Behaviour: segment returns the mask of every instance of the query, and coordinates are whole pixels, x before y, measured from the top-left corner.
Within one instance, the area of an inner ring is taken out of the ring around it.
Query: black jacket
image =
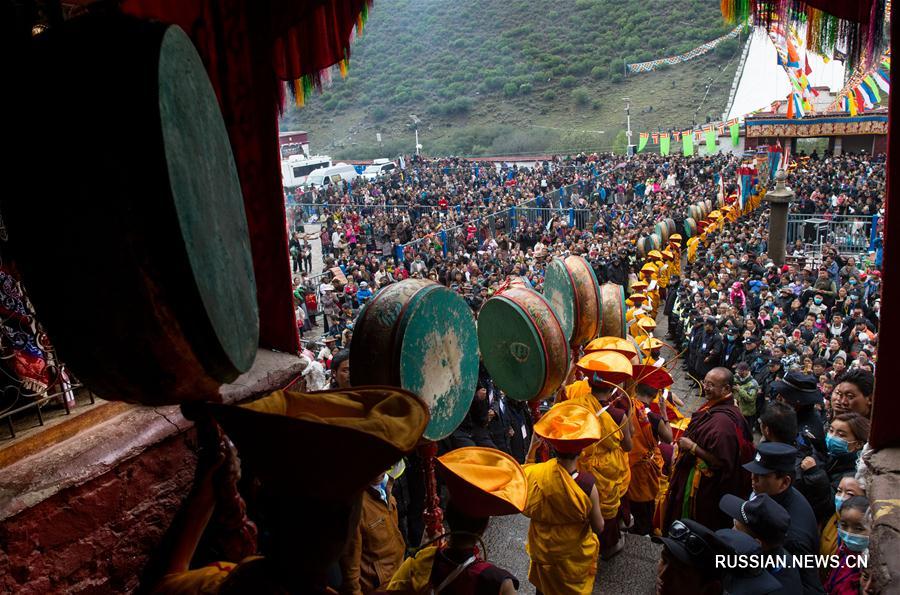
[[[820,550],[820,541],[819,532],[814,513],[810,505],[803,496],[793,487],[789,487],[786,491],[771,497],[787,510],[791,518],[790,525],[785,540],[784,547],[789,554],[798,555],[818,554]],[[806,595],[825,593],[816,567],[800,568],[800,576],[803,586],[802,592]]]

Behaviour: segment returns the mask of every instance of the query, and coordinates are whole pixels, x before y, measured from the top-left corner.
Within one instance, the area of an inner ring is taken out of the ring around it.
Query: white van
[[[281,161],[283,185],[286,188],[293,188],[304,185],[309,174],[318,169],[332,167],[332,162],[331,157],[318,155],[309,157],[302,155],[293,155]]]
[[[367,166],[363,173],[363,177],[367,180],[374,180],[384,175],[390,174],[392,172],[396,169],[396,164],[387,159],[375,159],[372,165]]]
[[[360,176],[353,165],[344,163],[339,163],[330,167],[326,167],[315,170],[308,175],[305,186],[326,187],[342,181],[352,182]]]

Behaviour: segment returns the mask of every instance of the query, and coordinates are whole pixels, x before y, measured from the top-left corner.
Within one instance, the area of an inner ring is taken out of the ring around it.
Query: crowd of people
[[[603,336],[584,346],[560,391],[548,400],[537,423],[524,403],[507,398],[482,366],[470,409],[459,427],[438,445],[438,467],[447,541],[432,543],[424,522],[426,467],[415,452],[363,481],[358,518],[351,514],[348,540],[337,539],[329,561],[320,552],[316,588],[328,585],[339,593],[513,593],[522,579],[486,560],[481,540],[491,515],[524,514],[529,520],[526,550],[531,562],[527,578],[539,593],[591,593],[599,564],[623,552],[626,532],[662,543],[656,593],[866,593],[871,579],[863,564],[872,524],[864,472],[877,354],[881,283],[878,218],[860,223],[874,250],[848,255],[839,245],[808,248],[801,228],[783,266],[767,258],[767,208],[742,209],[733,184],[740,159],[725,155],[690,157],[583,155],[525,167],[495,168],[467,161],[415,159],[383,179],[330,190],[312,200],[325,206],[314,215],[322,230],[313,234],[308,210],[297,215],[302,227],[292,242],[299,324],[322,317],[322,349],[305,351],[311,373],[300,389],[334,388],[333,399],[351,399],[349,346],[358,312],[384,286],[410,278],[429,278],[459,293],[476,313],[510,275],[523,278],[540,292],[549,258],[571,254],[584,256],[600,281],[621,284],[627,297],[625,318],[633,343]],[[801,156],[789,165],[787,183],[796,192],[798,208],[830,218],[845,214],[882,215],[885,179],[883,156]],[[708,198],[718,204],[720,217],[691,239],[677,233],[647,254],[636,245],[661,219],[672,218],[682,230],[689,205]],[[325,275],[317,276],[304,252],[314,241],[322,243]],[[776,562],[760,567],[722,564],[720,560],[747,555]],[[830,554],[828,566],[796,565],[791,555]],[[694,388],[676,396],[674,377],[691,378]],[[657,337],[654,328],[664,319],[669,334]],[[572,226],[571,208],[583,216]]]

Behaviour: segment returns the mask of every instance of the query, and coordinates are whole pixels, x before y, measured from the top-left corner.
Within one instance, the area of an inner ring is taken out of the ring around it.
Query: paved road
[[[600,561],[593,593],[609,595],[649,595],[655,593],[655,580],[661,546],[651,542],[650,538],[628,534],[624,551],[609,561]],[[508,570],[520,580],[520,593],[534,594],[536,589],[527,581],[529,560],[524,548],[529,522],[523,515],[493,518],[485,538],[490,561]],[[696,391],[690,388],[690,383],[678,364],[672,373],[675,380],[674,391],[686,402],[685,413],[695,411],[701,402]],[[660,314],[655,334],[659,337],[664,337],[668,327],[666,317]]]

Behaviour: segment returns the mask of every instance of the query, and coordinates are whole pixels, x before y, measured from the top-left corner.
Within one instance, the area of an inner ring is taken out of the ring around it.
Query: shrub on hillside
[[[550,102],[555,100],[557,98],[557,94],[555,90],[551,89],[547,89],[541,96],[542,100]]]
[[[606,79],[609,73],[608,69],[601,66],[596,66],[591,69],[591,73],[592,77],[598,80]]]
[[[577,84],[577,78],[571,75],[566,75],[560,79],[559,83],[562,87],[569,88],[573,87]]]
[[[580,106],[584,106],[588,104],[590,97],[590,92],[584,87],[578,87],[572,91],[572,97],[576,105]]]
[[[512,82],[508,82],[503,86],[503,90],[504,94],[508,97],[512,97],[516,95],[518,91],[518,86]]]

